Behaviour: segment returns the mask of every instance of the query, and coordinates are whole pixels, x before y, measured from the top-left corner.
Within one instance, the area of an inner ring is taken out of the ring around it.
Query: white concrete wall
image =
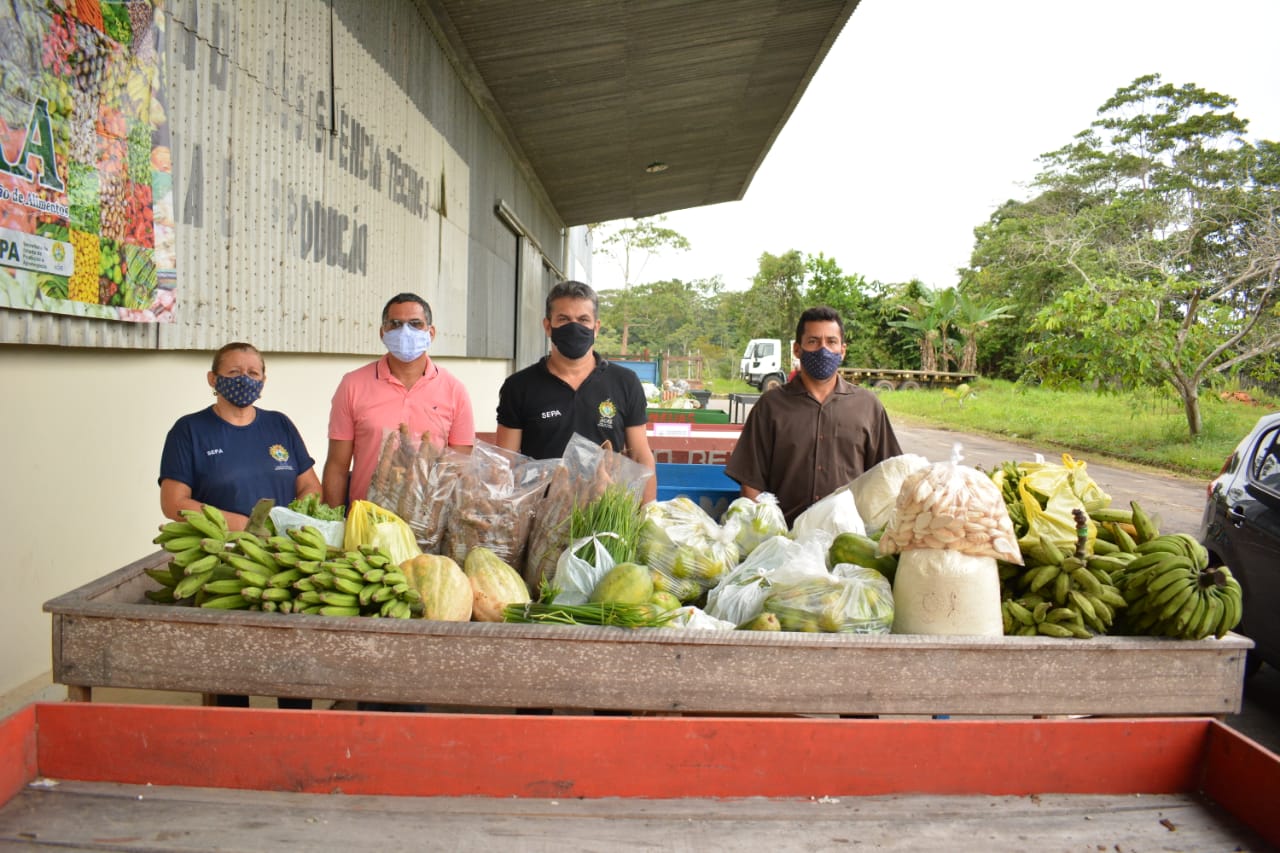
[[[0,349],[0,447],[4,451],[0,496],[0,568],[6,588],[0,602],[0,698],[6,704],[33,697],[47,684],[52,662],[50,617],[42,611],[43,603],[156,550],[151,540],[163,519],[159,510],[158,467],[165,434],[177,417],[213,403],[206,377],[212,353],[96,350],[3,345]],[[261,407],[282,411],[293,419],[321,470],[326,450],[329,401],[342,374],[370,361],[370,357],[266,354],[267,380]],[[478,431],[494,431],[498,387],[511,369],[507,361],[441,359],[440,363],[462,380],[470,391]]]

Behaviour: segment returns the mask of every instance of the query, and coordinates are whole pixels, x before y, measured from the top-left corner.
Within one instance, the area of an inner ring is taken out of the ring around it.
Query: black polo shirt
[[[609,441],[614,451],[622,452],[626,448],[625,428],[647,424],[646,398],[639,379],[633,371],[611,364],[593,353],[597,366],[576,390],[547,370],[547,357],[507,378],[500,389],[497,416],[498,425],[522,431],[520,452],[534,458],[561,457],[573,433],[577,433],[597,444]]]

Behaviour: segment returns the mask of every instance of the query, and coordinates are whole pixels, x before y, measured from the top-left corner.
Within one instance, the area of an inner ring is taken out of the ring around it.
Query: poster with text
[[[172,322],[176,265],[171,169],[160,52],[163,21],[159,0],[11,0],[0,5],[0,169],[0,307],[136,322]]]

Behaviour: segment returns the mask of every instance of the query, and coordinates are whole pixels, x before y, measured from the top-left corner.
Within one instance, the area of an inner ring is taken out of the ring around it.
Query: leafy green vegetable
[[[318,493],[312,493],[304,497],[296,499],[287,506],[291,510],[323,521],[341,521],[345,519],[345,506],[341,505],[332,507],[321,501]]]

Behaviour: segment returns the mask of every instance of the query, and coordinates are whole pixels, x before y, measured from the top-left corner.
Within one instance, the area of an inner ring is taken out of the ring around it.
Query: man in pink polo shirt
[[[386,433],[404,423],[415,434],[427,433],[434,444],[469,451],[475,440],[473,413],[468,393],[460,381],[430,359],[426,353],[435,332],[428,303],[416,294],[402,293],[393,297],[383,309],[380,336],[389,353],[375,362],[344,375],[332,399],[329,427],[329,446],[323,474],[323,497],[326,504],[337,506],[366,497]]]

